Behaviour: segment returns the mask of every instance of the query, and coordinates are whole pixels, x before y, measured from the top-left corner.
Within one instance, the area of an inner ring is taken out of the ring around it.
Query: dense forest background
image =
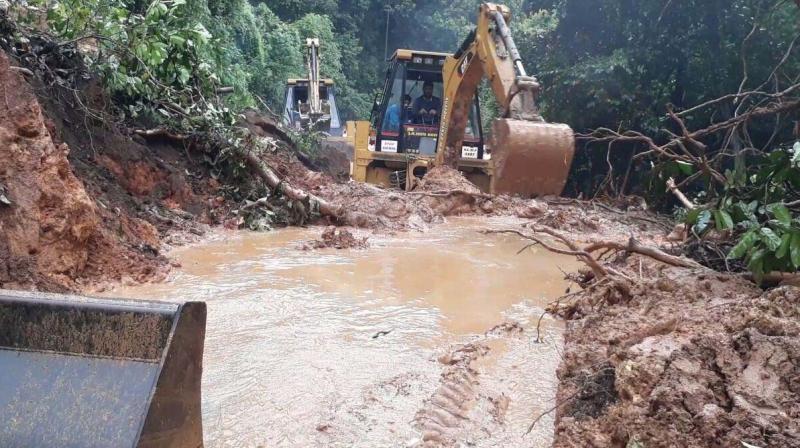
[[[797,31],[798,9],[791,1],[744,0],[724,1],[676,0],[532,0],[508,0],[514,14],[512,29],[527,64],[544,82],[548,117],[569,123],[577,130],[606,126],[655,130],[668,102],[679,108],[737,90],[743,78],[743,58],[748,63],[750,85],[760,85],[783,55]],[[199,24],[211,34],[201,57],[225,84],[236,86],[236,94],[228,100],[233,106],[258,105],[257,96],[273,107],[280,107],[285,79],[304,75],[303,44],[306,37],[320,37],[323,47],[323,74],[336,79],[345,118],[366,118],[374,90],[380,86],[385,65],[385,40],[388,16],[388,53],[399,47],[452,52],[473,26],[480,0],[350,0],[176,0],[159,2],[176,8],[175,19],[192,28]],[[57,3],[63,15],[60,30],[69,37],[109,33],[109,22],[121,17],[119,9],[144,13],[151,4],[143,0],[65,0]],[[795,54],[785,71],[800,73],[800,58]],[[742,44],[755,25],[755,33]]]
[[[544,87],[540,99],[545,119],[569,124],[577,133],[578,148],[565,194],[585,198],[604,197],[618,200],[632,194],[645,197],[650,207],[676,215],[704,245],[710,231],[734,234],[729,246],[714,251],[745,259],[751,271],[797,269],[800,265],[800,0],[507,0],[513,14],[511,28],[529,72],[538,76]],[[75,47],[94,76],[100,76],[114,104],[114,117],[145,127],[162,127],[196,135],[214,135],[216,151],[244,143],[233,127],[245,107],[281,111],[286,79],[304,76],[304,39],[317,36],[322,42],[322,74],[336,80],[339,108],[344,119],[368,118],[375,92],[382,84],[387,57],[397,48],[454,51],[474,25],[480,0],[29,0],[10,3],[19,23],[55,35],[63,49]],[[17,42],[29,39],[18,32]]]

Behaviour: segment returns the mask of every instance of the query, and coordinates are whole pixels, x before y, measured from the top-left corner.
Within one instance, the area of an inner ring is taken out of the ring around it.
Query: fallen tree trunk
[[[245,160],[256,175],[264,181],[272,190],[280,192],[292,200],[301,201],[307,201],[317,208],[321,215],[337,219],[343,218],[344,214],[341,205],[336,205],[303,190],[295,187],[281,179],[265,162],[258,157],[257,153],[234,145],[228,145],[235,150],[235,154]],[[162,128],[145,130],[137,129],[134,133],[146,138],[165,138],[182,143],[192,136],[174,133]]]
[[[239,154],[250,166],[259,177],[272,189],[280,192],[291,199],[299,201],[308,201],[317,205],[320,214],[326,216],[336,219],[342,218],[343,213],[341,205],[333,204],[321,198],[291,185],[279,178],[277,174],[262,160],[255,153],[248,151],[240,151]]]

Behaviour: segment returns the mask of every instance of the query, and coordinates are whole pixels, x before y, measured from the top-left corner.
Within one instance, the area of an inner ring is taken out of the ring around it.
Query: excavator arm
[[[472,102],[480,81],[486,77],[501,109],[501,116],[492,123],[492,161],[494,168],[491,184],[491,192],[535,196],[561,193],[565,184],[574,152],[574,135],[568,125],[546,123],[539,113],[535,100],[540,88],[538,81],[527,74],[508,27],[511,15],[508,7],[491,3],[484,3],[480,6],[477,25],[454,55],[446,60],[443,68],[444,96],[442,106],[436,164],[457,167]]]
[[[321,115],[322,111],[319,87],[320,78],[319,75],[319,40],[310,38],[307,41],[307,68],[309,85],[308,94],[308,102],[311,114]]]

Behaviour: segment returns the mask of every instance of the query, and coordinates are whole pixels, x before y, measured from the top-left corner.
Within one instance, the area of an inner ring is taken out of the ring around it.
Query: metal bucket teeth
[[[491,192],[495,194],[514,194],[526,197],[532,197],[550,195],[560,195],[564,189],[574,154],[575,141],[572,129],[564,124],[558,124],[507,119],[496,119],[492,125],[492,159],[494,166],[494,174],[491,181]]]

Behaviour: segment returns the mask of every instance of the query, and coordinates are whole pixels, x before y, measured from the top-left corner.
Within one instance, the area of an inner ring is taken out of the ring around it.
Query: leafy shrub
[[[746,170],[742,160],[738,161],[735,169],[726,172],[727,183],[723,194],[708,207],[694,209],[686,214],[685,221],[696,235],[703,235],[714,229],[719,232],[732,232],[736,242],[727,255],[728,259],[743,259],[751,272],[758,278],[771,271],[791,272],[800,268],[800,215],[791,209],[800,205],[796,202],[786,202],[786,197],[796,197],[800,187],[800,141],[791,148],[782,148],[760,156]]]

